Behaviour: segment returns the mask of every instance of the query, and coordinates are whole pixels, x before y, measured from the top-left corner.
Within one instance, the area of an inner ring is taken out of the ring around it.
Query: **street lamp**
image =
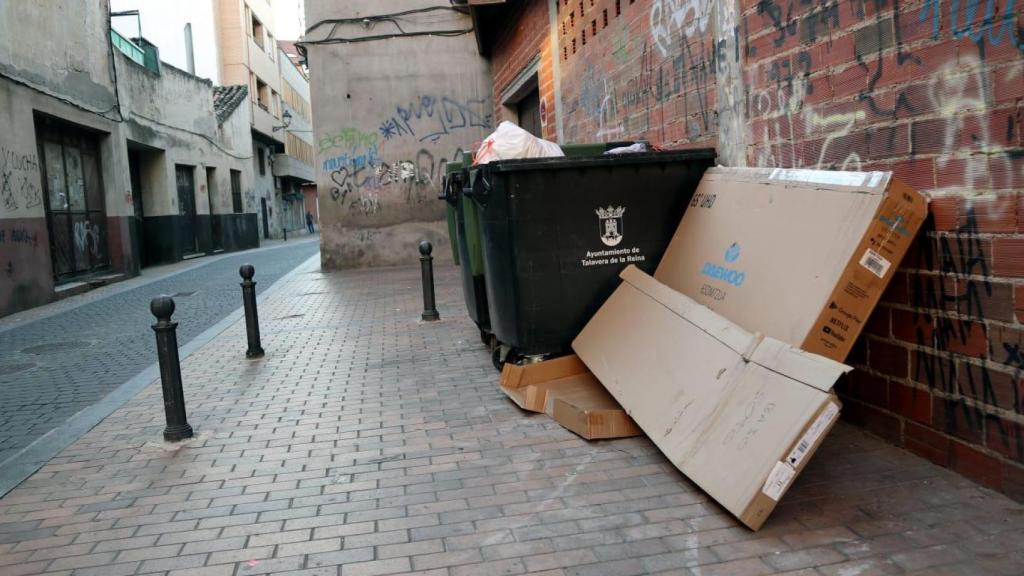
[[[274,126],[272,129],[273,133],[283,129],[287,129],[291,122],[292,118],[291,111],[285,110],[282,116],[282,120],[283,124],[280,126]]]

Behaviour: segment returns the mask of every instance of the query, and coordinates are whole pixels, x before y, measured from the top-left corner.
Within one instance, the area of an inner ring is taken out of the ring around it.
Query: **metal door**
[[[215,168],[207,168],[206,172],[207,186],[208,212],[210,220],[211,234],[211,245],[213,250],[219,250],[223,248],[222,244],[221,221],[220,216],[215,213],[215,206],[216,198],[219,198],[219,189],[217,188],[216,173]]]
[[[541,137],[542,133],[540,113],[540,105],[539,90],[535,88],[522,99],[517,105],[517,111],[520,127],[537,137]]]
[[[133,244],[140,268],[147,265],[145,253],[143,191],[141,173],[141,154],[136,150],[129,150],[129,169],[132,194],[135,228],[135,235],[133,239]]]
[[[263,225],[264,235],[264,239],[270,239],[269,223],[267,203],[265,198],[261,198],[261,208]]]
[[[105,267],[109,264],[107,244],[105,206],[97,143],[94,139],[81,133],[55,126],[39,125],[42,179],[46,190],[45,208],[50,239],[54,277],[58,282]]]
[[[195,195],[194,168],[189,166],[176,165],[176,177],[180,220],[179,229],[183,254],[194,254],[197,250],[195,227],[196,214]]]

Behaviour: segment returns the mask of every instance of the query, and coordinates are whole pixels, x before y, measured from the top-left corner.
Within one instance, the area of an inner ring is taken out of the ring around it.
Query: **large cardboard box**
[[[840,403],[830,389],[839,376],[851,368],[824,357],[799,350],[775,339],[750,332],[630,265],[621,275],[623,281],[574,341],[572,346],[586,365],[672,463],[751,529],[759,528],[836,421]]]
[[[643,434],[639,428],[575,354],[532,364],[521,365],[507,364],[502,369],[501,390],[519,406],[525,410],[546,413],[564,427],[587,439],[605,439],[635,436]]]
[[[927,198],[894,178],[890,172],[848,172],[717,167],[707,170],[655,274],[657,280],[705,305],[748,330],[760,332],[800,348],[840,361],[844,360],[927,215]]]

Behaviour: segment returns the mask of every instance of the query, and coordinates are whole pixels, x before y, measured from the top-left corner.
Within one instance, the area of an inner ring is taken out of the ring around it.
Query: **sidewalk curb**
[[[158,382],[160,376],[158,363],[154,363],[135,376],[117,387],[96,403],[79,411],[60,426],[51,430],[27,446],[0,463],[0,499],[70,445],[80,438],[147,387]],[[179,357],[182,362],[242,318],[245,312],[240,306],[218,322],[183,345],[179,346]],[[257,296],[257,301],[261,303],[277,292],[289,281],[297,275],[308,272],[319,266],[320,256],[319,252],[302,262]],[[239,349],[242,356],[244,347],[243,341]]]
[[[84,302],[68,302],[68,300],[59,300],[45,304],[41,307],[54,307],[48,310],[40,312],[35,308],[22,311],[0,319],[0,335],[8,332],[74,309],[80,306],[102,300],[135,289],[213,264],[223,259],[263,251],[277,250],[294,246],[298,244],[319,242],[320,239],[300,240],[290,244],[285,243],[205,256],[186,261],[177,262],[166,265],[170,267],[181,265],[181,268],[159,275],[147,278],[144,273],[100,288],[107,291],[94,299],[89,299]],[[69,298],[73,300],[83,297],[94,297],[96,290],[91,290]],[[24,318],[15,318],[19,315],[37,313]],[[185,264],[192,261],[191,265]]]

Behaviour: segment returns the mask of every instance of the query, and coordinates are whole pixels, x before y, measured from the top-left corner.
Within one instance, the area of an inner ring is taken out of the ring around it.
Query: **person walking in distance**
[[[306,217],[306,222],[307,228],[310,234],[313,234],[315,231],[312,214],[307,210]]]

